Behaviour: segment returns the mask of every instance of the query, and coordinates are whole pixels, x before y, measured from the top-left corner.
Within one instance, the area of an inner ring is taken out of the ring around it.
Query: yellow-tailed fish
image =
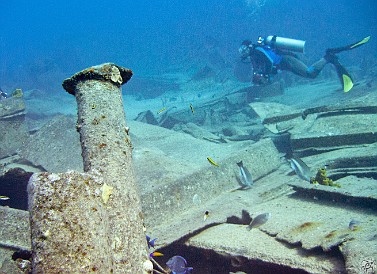
[[[194,114],[195,111],[193,106],[190,102],[190,108],[192,113]]]
[[[204,216],[203,220],[204,219],[205,222],[206,220],[209,216],[209,211],[207,211],[209,210],[205,211]]]
[[[0,200],[8,200],[11,199],[7,196],[0,195]]]
[[[165,256],[163,254],[157,251],[153,251],[155,252],[150,253],[150,257],[158,257]]]
[[[164,107],[158,111],[157,114],[160,114],[166,110],[166,107]]]
[[[218,167],[220,166],[210,157],[207,157],[207,159],[209,162],[210,163],[215,166]]]

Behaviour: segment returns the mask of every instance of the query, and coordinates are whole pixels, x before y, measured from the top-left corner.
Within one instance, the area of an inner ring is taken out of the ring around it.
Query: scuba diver
[[[3,100],[8,98],[9,97],[7,93],[2,90],[0,86],[0,100]]]
[[[242,62],[251,61],[253,68],[253,78],[252,80],[255,85],[264,85],[271,82],[272,75],[276,75],[279,70],[283,70],[290,71],[297,75],[307,78],[316,78],[326,64],[330,63],[334,65],[345,92],[351,90],[353,86],[353,82],[352,78],[346,69],[340,63],[336,54],[345,51],[353,49],[362,45],[369,41],[369,36],[355,43],[343,47],[327,49],[325,56],[309,67],[302,62],[296,55],[295,52],[304,53],[305,41],[273,36],[269,36],[265,38],[260,37],[255,45],[249,40],[244,40],[239,49]]]

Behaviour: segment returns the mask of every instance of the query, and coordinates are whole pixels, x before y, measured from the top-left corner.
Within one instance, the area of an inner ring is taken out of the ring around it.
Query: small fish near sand
[[[11,199],[7,196],[1,195],[0,196],[0,200],[4,200],[3,201]]]
[[[348,226],[349,229],[353,231],[359,230],[360,228],[360,226],[361,222],[357,220],[353,220],[355,219],[351,220]]]
[[[253,184],[253,181],[252,176],[248,169],[244,166],[242,161],[241,161],[237,163],[237,164],[239,168],[239,178],[236,178],[239,180],[237,180],[240,186],[239,190],[240,189],[246,189],[250,188]]]
[[[208,162],[214,166],[219,167],[219,166],[211,157],[207,157]]]
[[[263,213],[258,215],[254,218],[252,220],[250,224],[248,225],[247,230],[251,230],[251,229],[260,227],[261,226],[267,222],[270,218],[271,217],[271,213]]]
[[[156,112],[158,113],[156,114],[161,114],[163,112],[168,108],[164,107],[162,108]]]
[[[306,181],[310,182],[312,177],[314,177],[310,169],[300,158],[296,157],[293,157],[290,159],[289,160],[291,167],[301,179]]]
[[[190,109],[193,115],[195,112],[195,110],[192,104],[190,103],[189,107],[190,105]]]
[[[203,220],[206,221],[209,216],[209,212],[207,209],[204,214]]]

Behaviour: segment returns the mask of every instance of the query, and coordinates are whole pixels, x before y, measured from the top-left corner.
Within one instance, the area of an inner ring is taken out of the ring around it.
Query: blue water
[[[140,99],[155,98],[167,90],[172,92],[164,98],[157,98],[151,106],[143,105],[143,109],[138,109],[132,103],[126,106],[135,110],[126,109],[127,115],[150,109],[155,114],[160,109],[172,110],[177,108],[186,109],[190,118],[180,120],[176,125],[195,122],[204,128],[213,122],[214,128],[206,131],[223,136],[252,136],[256,140],[265,134],[258,117],[254,125],[249,124],[250,111],[248,105],[243,105],[247,111],[227,111],[210,109],[211,115],[215,112],[214,118],[200,118],[201,114],[189,109],[192,102],[198,110],[206,95],[201,93],[201,86],[193,84],[192,96],[190,87],[182,91],[180,85],[196,82],[187,80],[208,63],[214,65],[217,74],[226,74],[224,79],[216,79],[216,85],[231,79],[238,88],[238,78],[231,75],[240,61],[238,49],[243,40],[257,41],[258,36],[276,35],[306,41],[306,49],[302,59],[309,65],[324,55],[326,48],[344,46],[370,35],[372,39],[365,46],[340,54],[342,63],[348,68],[363,69],[362,62],[369,64],[370,69],[377,64],[377,0],[192,0],[114,0],[110,1],[86,0],[45,1],[39,0],[0,0],[0,88],[9,93],[18,87],[24,91],[30,130],[38,130],[45,121],[57,113],[76,114],[74,98],[63,90],[61,84],[64,79],[83,69],[106,62],[112,62],[133,70],[135,76],[128,85]],[[331,100],[319,92],[315,88],[310,92],[303,92],[298,96],[295,90],[287,90],[280,98],[280,103],[288,104],[292,101],[312,107],[312,101],[321,105]],[[199,263],[192,259],[199,255],[196,250],[177,250],[171,248],[161,260],[165,264],[170,255],[190,256],[189,266],[194,266],[195,273],[209,273],[197,271]],[[329,88],[333,102],[347,101],[354,93],[335,93]],[[370,80],[360,90],[366,93],[375,91],[375,71]],[[242,118],[247,122],[240,134],[232,130]],[[160,76],[177,73],[178,77],[170,82],[161,81]],[[210,266],[220,268],[227,263],[218,255],[219,265]],[[212,99],[224,90],[206,96]],[[61,100],[62,96],[70,97],[70,101]],[[185,152],[192,162],[190,151]],[[9,195],[1,189],[0,195]],[[241,90],[246,85],[239,82]],[[288,141],[283,139],[281,147]],[[179,96],[178,91],[187,93]],[[328,135],[334,134],[329,128]],[[203,256],[201,262],[208,260]],[[46,95],[52,95],[54,101]],[[373,240],[377,237],[373,231]],[[299,82],[292,81],[292,86]]]
[[[226,61],[232,64],[238,59],[238,45],[246,38],[254,40],[260,35],[276,34],[282,36],[306,40],[306,55],[311,62],[323,55],[325,48],[346,44],[370,35],[376,38],[377,28],[377,3],[373,0],[358,1],[354,0],[315,0],[311,1],[293,0],[223,0],[213,1],[203,0],[181,1],[162,0],[150,1],[143,0],[133,1],[77,1],[73,0],[59,1],[27,1],[0,1],[0,85],[10,88],[19,87],[26,89],[51,89],[55,91],[56,86],[43,83],[40,87],[34,79],[47,71],[54,71],[51,80],[58,82],[78,71],[90,66],[105,62],[113,62],[133,69],[136,75],[157,75],[162,72],[183,69],[182,65],[201,57],[200,53],[203,48],[214,46],[218,47]],[[376,57],[377,47],[372,39],[369,46],[349,53],[343,59],[346,64],[358,60],[365,56]]]

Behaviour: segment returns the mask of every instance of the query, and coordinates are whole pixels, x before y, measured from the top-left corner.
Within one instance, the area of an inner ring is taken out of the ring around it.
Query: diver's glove
[[[270,81],[270,76],[267,74],[258,73],[254,72],[253,75],[252,81],[254,85],[265,85],[269,83]]]

